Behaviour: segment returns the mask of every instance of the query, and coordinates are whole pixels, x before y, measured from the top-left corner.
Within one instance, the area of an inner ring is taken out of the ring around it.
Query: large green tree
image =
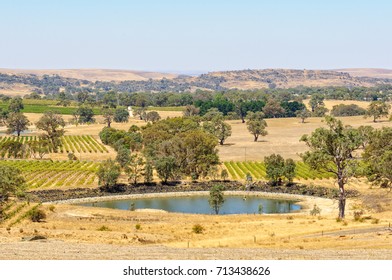
[[[365,117],[373,117],[373,122],[374,122],[378,121],[376,120],[384,116],[388,116],[390,107],[391,106],[383,101],[374,101],[369,104],[369,105],[366,112]]]
[[[0,165],[0,216],[1,214],[1,210],[2,204],[6,203],[10,196],[20,195],[24,192],[25,188],[25,180],[21,174],[20,170],[14,167]]]
[[[305,123],[305,119],[309,118],[310,116],[311,118],[311,113],[308,109],[304,108],[305,109],[299,110],[295,112],[296,116],[297,117],[301,119],[301,123]]]
[[[385,188],[392,188],[392,127],[385,127],[378,130],[373,131],[366,146],[365,151],[363,155],[364,159],[367,164],[366,172],[368,179],[372,182]]]
[[[285,160],[281,155],[277,154],[272,154],[272,155],[264,157],[264,161],[266,169],[266,176],[270,181],[273,185],[280,184],[285,177],[290,184],[292,182],[295,176],[295,168],[296,166],[294,161],[290,158]]]
[[[106,123],[108,128],[112,127],[111,126],[112,121],[113,122],[115,112],[114,109],[110,108],[104,108],[103,110],[102,108],[102,113],[105,123]]]
[[[8,107],[8,111],[11,112],[17,113],[24,109],[23,101],[21,97],[16,97],[11,99],[9,104]]]
[[[36,124],[36,127],[41,130],[45,131],[44,135],[43,133],[43,138],[48,140],[54,152],[57,152],[57,148],[61,145],[61,141],[60,138],[64,135],[64,131],[63,127],[65,126],[65,122],[61,115],[58,114],[52,111],[49,111],[44,113],[44,114],[39,120]]]
[[[188,116],[187,118],[173,118],[159,121],[153,124],[149,124],[142,129],[144,144],[144,153],[147,158],[151,158],[155,163],[157,169],[157,162],[162,161],[159,159],[168,157],[173,158],[175,162],[173,166],[176,177],[185,176],[189,176],[195,179],[207,176],[211,168],[219,163],[216,147],[218,144],[214,136],[202,130],[198,122]]]
[[[361,144],[361,137],[357,129],[348,126],[344,126],[340,120],[327,116],[326,119],[327,128],[318,128],[310,135],[303,135],[300,140],[306,143],[310,150],[301,155],[302,159],[314,169],[329,172],[334,174],[336,178],[340,193],[339,198],[339,217],[344,219],[346,201],[345,186],[348,180],[352,175],[357,163],[356,159],[353,156],[353,152],[359,148]]]
[[[19,137],[22,131],[27,129],[30,123],[28,119],[23,113],[17,112],[11,112],[6,119],[7,133],[11,134],[16,132],[18,137]]]
[[[264,136],[268,134],[266,130],[267,124],[265,120],[264,119],[264,114],[261,112],[252,113],[254,112],[248,112],[247,117],[248,117],[247,126],[248,130],[254,137],[254,142],[257,142],[259,136]]]
[[[118,123],[124,123],[128,122],[129,118],[129,113],[127,109],[125,108],[116,108],[114,114],[114,121]]]
[[[157,172],[158,176],[162,181],[165,185],[167,183],[169,179],[173,179],[175,178],[175,174],[178,169],[176,165],[175,158],[172,156],[168,156],[164,157],[160,157],[156,159],[155,158],[154,165]]]
[[[209,121],[203,123],[203,126],[204,130],[210,133],[216,137],[219,141],[219,145],[223,145],[225,140],[232,134],[232,130],[230,125],[224,121],[224,119],[223,115],[217,115],[214,117]]]
[[[151,111],[146,114],[146,116],[145,121],[154,123],[160,120],[161,118],[158,112],[154,111]]]
[[[85,106],[81,106],[76,110],[76,114],[80,117],[78,117],[78,122],[81,123],[93,123],[95,122],[94,113],[92,109],[92,108]]]

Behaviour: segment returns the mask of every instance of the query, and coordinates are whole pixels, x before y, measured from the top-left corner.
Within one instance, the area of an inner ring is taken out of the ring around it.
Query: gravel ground
[[[303,259],[312,260],[344,259],[357,260],[392,260],[392,250],[388,249],[368,249],[333,250],[329,249],[321,250],[254,249],[229,249],[225,248],[187,249],[173,248],[162,246],[145,246],[141,247],[133,246],[125,246],[102,244],[68,243],[52,240],[44,241],[20,242],[0,244],[0,259],[13,260],[86,260],[90,259],[97,260],[127,260],[131,259],[140,260],[185,259],[222,260],[259,259],[269,259],[273,260],[282,259],[299,260]]]

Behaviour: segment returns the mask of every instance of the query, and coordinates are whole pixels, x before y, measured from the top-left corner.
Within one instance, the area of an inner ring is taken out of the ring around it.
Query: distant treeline
[[[124,106],[131,105],[137,106],[136,101],[141,96],[148,101],[148,105],[155,106],[182,106],[192,104],[200,99],[200,95],[213,96],[216,94],[230,94],[233,92],[239,92],[243,95],[248,96],[250,100],[252,96],[261,94],[279,96],[306,96],[316,94],[321,94],[327,99],[352,100],[384,100],[391,99],[392,91],[392,81],[388,84],[385,80],[380,81],[380,85],[373,87],[355,87],[351,86],[343,87],[300,87],[285,89],[277,88],[273,86],[263,89],[245,91],[228,89],[223,85],[226,81],[225,77],[206,74],[193,78],[186,76],[182,76],[172,79],[168,79],[164,78],[159,80],[135,81],[110,82],[98,81],[94,82],[86,80],[67,78],[57,75],[47,75],[39,76],[31,74],[16,75],[0,74],[0,84],[10,85],[17,84],[23,84],[32,87],[33,91],[42,96],[52,99],[57,99],[60,93],[65,94],[67,99],[72,100],[76,100],[79,98],[78,94],[88,94],[92,95],[92,100],[98,101],[102,100],[103,95],[108,92],[114,92],[119,93],[118,97]]]

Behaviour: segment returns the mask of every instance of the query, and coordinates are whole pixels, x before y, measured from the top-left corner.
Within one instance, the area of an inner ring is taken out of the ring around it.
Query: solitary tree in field
[[[158,112],[154,111],[151,111],[146,114],[146,116],[145,121],[154,123],[161,119],[161,118]]]
[[[18,137],[20,136],[20,134],[22,131],[27,129],[30,123],[26,116],[21,113],[15,113],[13,112],[9,114],[7,119],[6,120],[7,129],[7,133],[11,134],[15,132],[16,132]]]
[[[301,123],[305,123],[305,119],[309,118],[311,116],[311,112],[307,109],[305,108],[302,110],[296,111],[296,116],[301,119]]]
[[[268,134],[266,130],[264,129],[267,127],[267,123],[264,119],[264,115],[262,112],[258,112],[254,113],[250,111],[247,115],[248,119],[247,124],[248,131],[254,136],[254,141],[257,142],[259,136],[264,136]]]
[[[373,101],[368,107],[365,115],[365,119],[367,117],[373,117],[373,122],[374,122],[378,121],[376,120],[384,116],[388,116],[390,107],[391,106],[382,101]]]
[[[205,122],[203,125],[204,130],[205,130],[218,138],[220,146],[221,145],[223,145],[225,140],[230,136],[231,136],[232,130],[230,125],[225,122],[223,116],[217,115],[210,120],[212,121]]]
[[[328,128],[318,128],[310,135],[303,135],[300,140],[305,142],[310,149],[310,150],[301,155],[302,159],[314,169],[333,173],[336,177],[340,192],[339,199],[339,217],[344,219],[345,213],[345,206],[346,202],[345,185],[352,174],[357,162],[353,157],[353,152],[359,148],[361,144],[361,137],[358,130],[344,125],[341,121],[329,116],[325,118]]]
[[[64,131],[63,127],[65,126],[65,122],[63,118],[58,114],[52,111],[49,111],[44,113],[44,114],[39,120],[36,124],[37,128],[42,130],[46,132],[43,134],[43,138],[48,140],[53,149],[54,152],[57,152],[57,148],[61,145],[61,141],[60,138],[64,135]]]
[[[102,110],[103,116],[105,122],[110,129],[111,126],[112,121],[113,123],[114,113],[115,115],[114,109],[110,108],[106,108]]]
[[[224,201],[224,196],[223,191],[224,187],[220,185],[215,185],[217,186],[213,186],[210,191],[209,203],[215,214],[219,214],[219,211],[225,200]]]

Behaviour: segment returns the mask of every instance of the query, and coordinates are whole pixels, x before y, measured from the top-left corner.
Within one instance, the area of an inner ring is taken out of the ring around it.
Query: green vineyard
[[[96,187],[98,182],[96,172],[99,166],[99,162],[83,161],[59,161],[37,160],[0,160],[0,166],[3,165],[12,166],[20,169],[27,183],[28,189],[64,188],[91,187]]]
[[[224,162],[224,165],[228,172],[232,180],[245,179],[248,173],[255,179],[266,179],[266,170],[264,162],[254,162],[250,161],[242,162],[235,162],[232,161],[228,162]],[[325,179],[334,177],[332,173],[324,172],[319,172],[312,169],[309,166],[303,162],[296,162],[296,174],[295,178],[298,179],[306,179],[304,180],[313,179],[311,180],[318,179]]]
[[[61,137],[61,145],[59,148],[58,152],[63,153],[70,153],[68,152],[77,153],[109,153],[108,149],[102,144],[97,141],[93,136],[89,135],[78,135],[76,136],[70,135],[65,136]],[[27,144],[30,142],[39,140],[39,136],[22,136],[18,137],[14,136],[4,136],[0,138],[0,154],[2,158],[10,157],[7,153],[4,148],[7,143],[12,142],[19,142],[23,144]]]

